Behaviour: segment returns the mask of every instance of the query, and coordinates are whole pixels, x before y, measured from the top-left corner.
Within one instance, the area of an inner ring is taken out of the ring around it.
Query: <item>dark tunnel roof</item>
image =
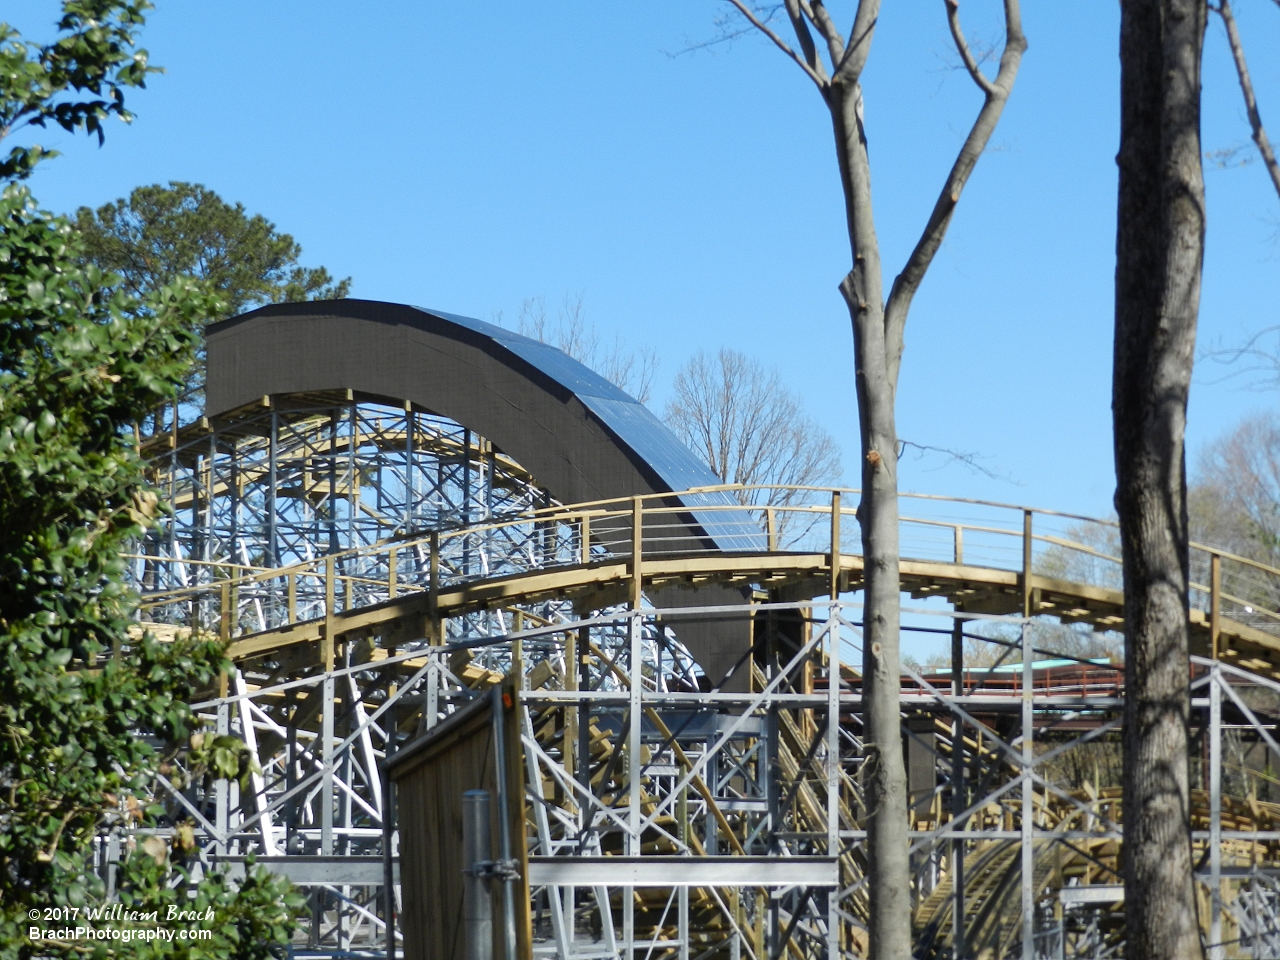
[[[414,307],[429,315],[442,318],[486,336],[537,368],[570,391],[626,444],[644,459],[666,483],[669,490],[684,490],[695,487],[719,485],[723,482],[642,403],[596,372],[558,348],[480,320],[426,308]],[[702,494],[708,503],[728,504],[733,502],[726,493]]]
[[[211,417],[266,395],[346,388],[367,395],[409,401],[479,432],[521,463],[562,503],[677,491],[722,483],[645,405],[559,349],[486,322],[432,309],[373,301],[350,299],[270,305],[208,327],[207,411]],[[727,492],[707,492],[680,498],[720,550],[760,549],[763,545],[759,528],[745,511],[698,515],[697,506],[736,504]]]

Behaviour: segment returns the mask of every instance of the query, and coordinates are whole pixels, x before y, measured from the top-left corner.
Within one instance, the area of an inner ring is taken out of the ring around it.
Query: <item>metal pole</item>
[[[215,826],[219,835],[214,845],[215,854],[222,856],[228,854],[228,849],[224,839],[228,836],[229,826],[229,780],[219,778],[214,781],[215,805]],[[227,691],[222,691],[223,699],[217,704],[216,729],[218,736],[227,736],[230,732],[230,706],[225,697]]]
[[[463,437],[462,468],[462,489],[460,515],[460,525],[465,528],[469,525],[470,515],[471,454],[471,431],[464,428]],[[470,554],[471,536],[464,533],[462,566],[464,575],[470,575]]]
[[[353,401],[349,408],[349,423],[348,474],[348,538],[347,547],[352,548],[357,547],[356,536],[356,523],[358,488],[358,476],[356,468],[356,449],[359,441],[358,410],[357,404]],[[372,539],[377,539],[376,533]]]
[[[964,891],[965,878],[964,873],[965,844],[963,838],[952,839],[953,918],[952,927],[953,953],[955,960],[962,960],[965,954]],[[966,808],[967,796],[964,759],[964,735],[963,722],[958,712],[952,720],[952,830],[959,830],[963,827],[955,817]],[[952,694],[956,698],[964,695],[963,619],[956,618],[953,623],[951,658]]]
[[[632,548],[629,632],[630,647],[629,670],[631,674],[628,739],[626,754],[628,785],[628,825],[627,852],[629,856],[641,856],[640,829],[640,759],[642,736],[642,621],[640,611],[642,599],[643,525],[643,501],[637,496],[632,502]],[[634,913],[634,889],[627,886],[622,888],[624,957],[634,958],[636,954]]]
[[[206,512],[205,521],[206,525],[205,546],[203,559],[209,561],[213,560],[215,555],[214,541],[216,530],[214,494],[216,487],[217,449],[217,433],[210,432],[209,440],[207,495]]]
[[[678,960],[690,960],[690,914],[689,887],[683,884],[678,891]],[[687,786],[679,792],[677,804],[677,821],[679,838],[683,844],[688,845],[690,832],[688,819]]]
[[[495,740],[495,760],[499,813],[500,858],[506,863],[511,862],[510,809],[511,798],[508,791],[504,720],[503,686],[492,687],[491,696],[493,719],[493,733]],[[516,960],[516,938],[513,881],[509,878],[503,878],[504,941],[506,960]],[[518,709],[518,700],[512,704],[514,709]],[[517,802],[523,802],[523,798],[516,798]]]
[[[338,537],[336,502],[337,482],[337,441],[339,412],[335,411],[330,414],[328,429],[328,476],[329,486],[327,506],[328,510],[327,520],[329,541],[329,553],[337,553],[340,548]]]
[[[388,774],[388,766],[394,755],[396,745],[393,733],[388,738],[386,746],[386,757],[381,769],[382,783],[383,856],[384,864],[384,874],[383,881],[386,957],[391,960],[396,956],[396,922],[394,857],[393,842],[395,830],[395,810],[394,783]]]
[[[1222,960],[1224,954],[1222,946],[1221,899],[1221,741],[1222,728],[1221,707],[1221,674],[1216,663],[1212,670],[1209,687],[1210,701],[1210,749],[1209,753],[1210,775],[1210,879],[1211,909],[1209,939],[1209,960]]]
[[[827,784],[828,856],[838,860],[840,853],[839,831],[840,827],[839,809],[840,787],[840,723],[839,704],[840,682],[840,659],[839,604],[833,595],[827,641],[828,663]],[[840,917],[838,908],[839,886],[829,892],[827,899],[827,960],[836,960],[840,955],[839,947]],[[838,583],[838,575],[832,583]]]
[[[270,415],[269,448],[268,452],[269,464],[269,487],[267,493],[268,530],[267,567],[279,567],[277,536],[277,496],[278,476],[277,472],[278,452],[278,415],[273,402]]]
[[[1034,960],[1034,918],[1035,898],[1033,837],[1034,833],[1034,782],[1031,775],[1031,766],[1034,756],[1033,748],[1034,724],[1033,692],[1034,688],[1033,653],[1030,620],[1035,602],[1032,586],[1033,540],[1033,511],[1024,510],[1022,573],[1021,577],[1023,625],[1021,634],[1023,663],[1022,678],[1022,756],[1023,762],[1021,834],[1021,902],[1023,917],[1023,934],[1022,953],[1024,960]]]
[[[405,401],[406,464],[405,473],[405,503],[402,524],[402,531],[407,532],[413,528],[415,489],[414,479],[415,467],[415,441],[414,433],[416,421],[410,401]]]
[[[640,814],[641,788],[640,777],[643,716],[642,711],[643,672],[642,665],[642,620],[637,601],[630,618],[630,670],[631,676],[629,714],[630,718],[626,758],[628,774],[628,827],[627,850],[629,856],[640,856],[642,852],[640,840]],[[623,921],[626,956],[635,957],[634,889],[628,886],[623,888],[624,906]],[[635,582],[639,582],[639,569],[637,564]]]
[[[169,502],[174,503],[177,498],[177,473],[179,465],[177,453],[178,441],[179,404],[175,398],[173,409],[173,419],[170,443],[169,490]],[[169,545],[169,556],[175,575],[177,571],[176,563],[177,559],[176,541],[177,533],[177,519],[175,515],[168,520]]]
[[[828,665],[827,782],[828,856],[838,860],[840,853],[839,835],[840,761],[840,714],[839,710],[840,668],[839,592],[841,560],[841,498],[839,492],[833,492],[831,526],[831,572],[829,620],[827,642]],[[839,956],[840,915],[838,907],[839,891],[838,885],[827,897],[827,960],[836,960]]]
[[[1023,762],[1021,844],[1021,901],[1023,918],[1023,933],[1022,954],[1024,960],[1034,960],[1034,920],[1035,898],[1033,834],[1034,830],[1034,784],[1031,774],[1031,764],[1033,760],[1033,654],[1030,624],[1028,619],[1022,625],[1022,756]]]
[[[839,579],[841,564],[841,495],[839,491],[832,491],[830,529],[831,533],[830,576],[830,595],[833,602],[839,599]],[[829,616],[835,615],[833,610]]]
[[[321,855],[329,856],[334,853],[333,815],[334,765],[333,749],[334,743],[334,678],[332,672],[328,672],[322,682],[322,718],[321,743],[322,758],[321,821]],[[326,669],[333,671],[331,662]]]
[[[493,927],[492,904],[482,865],[491,861],[490,819],[490,794],[484,790],[467,790],[462,796],[463,869],[464,919],[466,960],[493,960]]]
[[[590,730],[591,718],[590,699],[584,697],[579,700],[578,713],[578,744],[577,777],[587,793],[591,793],[591,737]],[[590,691],[590,627],[580,627],[577,648],[578,690],[583,691]],[[583,803],[582,808],[584,823],[589,804]]]
[[[1221,557],[1215,552],[1211,555],[1210,614],[1211,654],[1212,659],[1217,660],[1220,654],[1219,647],[1221,624]]]

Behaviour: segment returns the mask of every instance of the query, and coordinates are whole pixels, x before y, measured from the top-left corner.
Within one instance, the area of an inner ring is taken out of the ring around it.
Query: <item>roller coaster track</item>
[[[702,527],[714,527],[716,516],[732,512],[737,524],[744,509],[760,524],[762,550],[722,552],[687,534],[689,509],[672,502],[709,492],[776,495],[780,490],[723,487],[535,510],[494,522],[393,539],[278,568],[216,563],[212,582],[144,595],[144,618],[163,634],[192,624],[189,611],[199,609],[202,628],[216,628],[230,643],[229,656],[241,662],[304,645],[364,636],[428,637],[430,623],[474,612],[554,600],[572,601],[577,609],[596,609],[624,600],[638,580],[642,590],[718,583],[766,591],[772,597],[797,601],[860,588],[863,558],[848,546],[856,534],[854,491],[795,490],[820,501],[796,506],[698,507]],[[1118,559],[1093,545],[1114,527],[1105,521],[980,501],[907,495],[903,510],[923,505],[936,514],[902,517],[903,543],[923,546],[919,557],[904,554],[901,561],[902,590],[915,598],[943,598],[964,613],[1045,615],[1106,630],[1124,629]],[[1209,573],[1208,584],[1194,583],[1190,620],[1194,652],[1280,679],[1280,570],[1220,550],[1193,545],[1193,566]],[[809,544],[831,529],[845,532],[837,550],[777,549],[777,529],[803,527]],[[1004,522],[951,522],[935,516],[963,506],[1000,514]],[[997,561],[965,560],[965,546],[981,539],[1000,548]],[[1090,534],[1091,543],[1035,529],[1047,519]],[[465,548],[488,557],[469,573],[455,558]],[[134,562],[160,564],[196,562],[139,555]],[[1086,579],[1068,575],[1082,567],[1095,575]]]

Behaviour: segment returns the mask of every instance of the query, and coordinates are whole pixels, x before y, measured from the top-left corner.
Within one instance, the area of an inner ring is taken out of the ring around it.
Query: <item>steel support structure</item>
[[[191,425],[155,439],[154,474],[175,503],[168,527],[138,546],[131,572],[144,600],[140,629],[175,638],[193,630],[222,634],[238,664],[225,690],[204,693],[194,707],[209,728],[241,738],[260,766],[245,788],[177,768],[155,782],[170,831],[187,822],[197,830],[201,869],[242,870],[245,856],[286,874],[311,894],[312,916],[294,947],[297,957],[385,953],[399,900],[392,798],[381,768],[388,754],[516,672],[536,955],[741,960],[865,956],[865,808],[861,796],[859,560],[851,494],[820,494],[792,507],[755,507],[771,548],[750,559],[672,540],[674,508],[659,497],[562,507],[482,437],[422,412],[322,395],[273,399],[214,426]],[[915,941],[922,958],[1122,956],[1118,864],[1122,800],[1114,773],[1122,692],[1118,660],[1079,655],[1082,635],[1117,628],[1118,566],[1102,547],[1106,523],[943,498],[904,498],[904,578],[913,595],[950,598],[955,609],[904,606],[904,631],[950,639],[949,667],[906,667],[902,683],[904,749],[909,753]],[[1280,571],[1201,548],[1192,626],[1211,634],[1215,658],[1195,658],[1193,721],[1198,751],[1192,831],[1209,949],[1216,957],[1268,956],[1280,940],[1279,682],[1266,652],[1280,620],[1264,600],[1280,582]],[[689,623],[749,621],[748,691],[713,689],[680,637]],[[753,592],[750,604],[655,609],[648,600],[653,587],[729,581]],[[99,865],[109,877],[122,837],[103,837]],[[785,551],[776,550],[780,527],[806,532]]]

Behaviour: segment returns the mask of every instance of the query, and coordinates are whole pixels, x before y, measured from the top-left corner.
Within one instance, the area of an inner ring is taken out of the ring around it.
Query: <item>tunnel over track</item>
[[[210,326],[207,335],[206,415],[211,421],[270,397],[346,390],[353,396],[424,410],[449,419],[482,436],[526,470],[556,501],[571,503],[666,493],[717,484],[720,480],[641,403],[598,374],[552,346],[475,319],[407,305],[355,299],[272,305]],[[696,537],[713,550],[752,550],[763,546],[759,527],[732,509],[734,500],[722,492],[704,492],[663,499],[668,505],[690,507],[674,518],[680,539]],[[741,625],[686,623],[682,638],[710,675],[719,680],[729,673],[750,640]],[[743,592],[711,579],[695,591],[656,590],[651,598],[659,606],[744,603]],[[599,524],[594,534],[625,550],[631,532],[625,521]],[[716,508],[713,516],[700,512],[699,507]]]
[[[213,416],[253,403],[265,396],[347,389],[359,396],[413,404],[477,431],[524,467],[562,504],[686,490],[719,483],[719,479],[641,403],[559,349],[482,321],[406,305],[363,300],[340,300],[272,305],[211,326],[208,330],[207,410]],[[734,531],[720,519],[717,531],[705,531],[719,549],[750,549],[760,537],[751,522]],[[703,494],[682,500],[688,506],[731,503],[723,494]]]
[[[493,576],[442,576],[434,602],[402,574],[398,589],[375,588],[396,551],[405,559],[413,551],[404,541],[351,548],[384,572],[365,577],[350,606],[329,614],[332,629],[364,632],[413,630],[431,602],[447,615],[559,596],[587,609],[623,600],[633,577],[632,502],[639,497],[645,514],[641,573],[646,594],[660,608],[743,604],[753,588],[778,599],[802,600],[830,593],[833,545],[825,537],[833,517],[829,491],[797,511],[745,508],[645,406],[555,348],[477,320],[405,305],[359,300],[272,305],[209,327],[206,417],[174,434],[173,449],[197,447],[203,432],[238,429],[267,407],[288,406],[291,398],[337,396],[417,409],[448,418],[480,434],[565,506],[471,526],[474,530],[537,528],[571,537],[589,527],[589,548]],[[1040,613],[1120,631],[1123,625],[1118,562],[1107,544],[1107,522],[997,504],[910,495],[904,502],[903,590],[918,598],[946,598],[960,611],[995,614]],[[1192,623],[1197,652],[1280,677],[1280,571],[1211,548],[1194,547]],[[743,619],[736,617],[717,622],[685,620],[681,637],[715,683],[740,661],[751,640]],[[234,652],[242,656],[314,640],[323,623],[301,614],[254,631],[236,626]],[[856,591],[861,578],[854,491],[843,492],[838,587]],[[268,591],[288,563],[244,564],[238,594],[248,598],[253,581]],[[147,606],[158,613],[211,590],[195,585],[149,592]],[[778,531],[786,522],[807,524],[813,534],[780,550]],[[295,583],[319,585],[325,566],[319,559],[295,567]],[[960,517],[967,506],[989,511]],[[464,541],[468,534],[456,531],[442,535]]]

